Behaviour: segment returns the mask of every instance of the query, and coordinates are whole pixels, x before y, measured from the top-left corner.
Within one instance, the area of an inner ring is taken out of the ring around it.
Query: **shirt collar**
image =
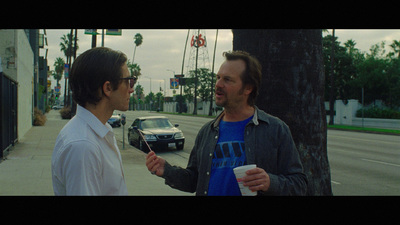
[[[256,125],[259,125],[259,121],[257,120],[261,120],[269,124],[269,119],[266,113],[261,113],[264,111],[261,111],[258,107],[254,105],[255,109],[255,111],[253,117],[251,121],[252,122]],[[213,127],[215,128],[219,126],[220,121],[225,113],[225,111],[222,111],[219,116],[215,119],[213,123]]]
[[[77,109],[76,116],[77,116],[85,121],[93,130],[96,134],[102,138],[104,138],[106,134],[110,131],[112,131],[112,128],[107,124],[109,123],[104,124],[94,115],[88,110],[78,104],[77,105]]]

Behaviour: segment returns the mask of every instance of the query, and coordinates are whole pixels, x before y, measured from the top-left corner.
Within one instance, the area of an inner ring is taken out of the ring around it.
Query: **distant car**
[[[121,118],[120,114],[113,113],[111,117],[107,122],[113,127],[117,126],[120,127],[121,125]]]
[[[139,133],[138,129],[141,130],[144,137],[152,150],[160,149],[173,148],[175,147],[178,150],[182,150],[184,147],[185,138],[182,131],[176,127],[180,126],[178,124],[172,125],[168,118],[164,116],[152,116],[150,117],[140,117],[134,120],[132,124],[128,129],[128,140],[131,145],[136,147],[145,152],[148,152],[149,150],[141,135]]]
[[[63,108],[64,107],[59,105],[55,105],[51,108],[57,110],[58,110]]]

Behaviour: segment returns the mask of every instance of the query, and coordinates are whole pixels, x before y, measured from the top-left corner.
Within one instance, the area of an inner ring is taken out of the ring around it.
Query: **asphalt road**
[[[330,163],[331,171],[332,189],[334,195],[365,195],[369,196],[382,195],[400,195],[400,136],[375,134],[354,132],[333,130],[328,130],[328,159]],[[167,116],[173,124],[179,124],[179,128],[183,131],[185,138],[185,146],[183,150],[170,149],[165,151],[157,152],[158,155],[164,158],[173,165],[185,167],[194,143],[197,134],[202,125],[211,120],[210,118],[197,117],[174,115],[143,111],[128,111],[123,113],[127,116],[127,123],[125,126],[125,145],[128,145],[127,136],[127,132],[128,128],[136,117],[140,116],[163,115]],[[114,130],[117,140],[122,140],[122,128],[116,127]]]
[[[400,195],[400,136],[364,133],[332,130],[328,130],[328,159],[330,163],[331,171],[332,189],[334,195],[366,195],[370,196],[383,195]]]

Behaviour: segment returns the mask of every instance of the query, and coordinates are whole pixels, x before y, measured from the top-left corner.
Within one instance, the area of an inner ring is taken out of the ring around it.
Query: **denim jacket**
[[[245,149],[247,164],[255,164],[266,171],[270,178],[270,186],[267,192],[258,191],[258,195],[305,195],[307,186],[307,178],[303,171],[302,163],[301,162],[289,128],[283,121],[266,113],[255,106],[255,113],[252,120],[249,121],[245,128],[244,135]],[[219,137],[219,123],[225,112],[222,112],[217,118],[205,124],[200,130],[196,138],[195,143],[189,158],[188,164],[186,169],[176,166],[172,166],[166,161],[163,178],[166,184],[176,189],[187,192],[196,192],[196,195],[207,195],[213,154]]]

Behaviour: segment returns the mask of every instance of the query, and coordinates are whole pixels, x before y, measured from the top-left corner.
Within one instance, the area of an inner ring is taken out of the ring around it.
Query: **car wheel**
[[[128,131],[128,141],[131,146],[134,146],[134,144],[132,140],[130,139],[130,135]]]
[[[180,145],[177,145],[177,150],[183,150],[184,146],[184,144]]]

